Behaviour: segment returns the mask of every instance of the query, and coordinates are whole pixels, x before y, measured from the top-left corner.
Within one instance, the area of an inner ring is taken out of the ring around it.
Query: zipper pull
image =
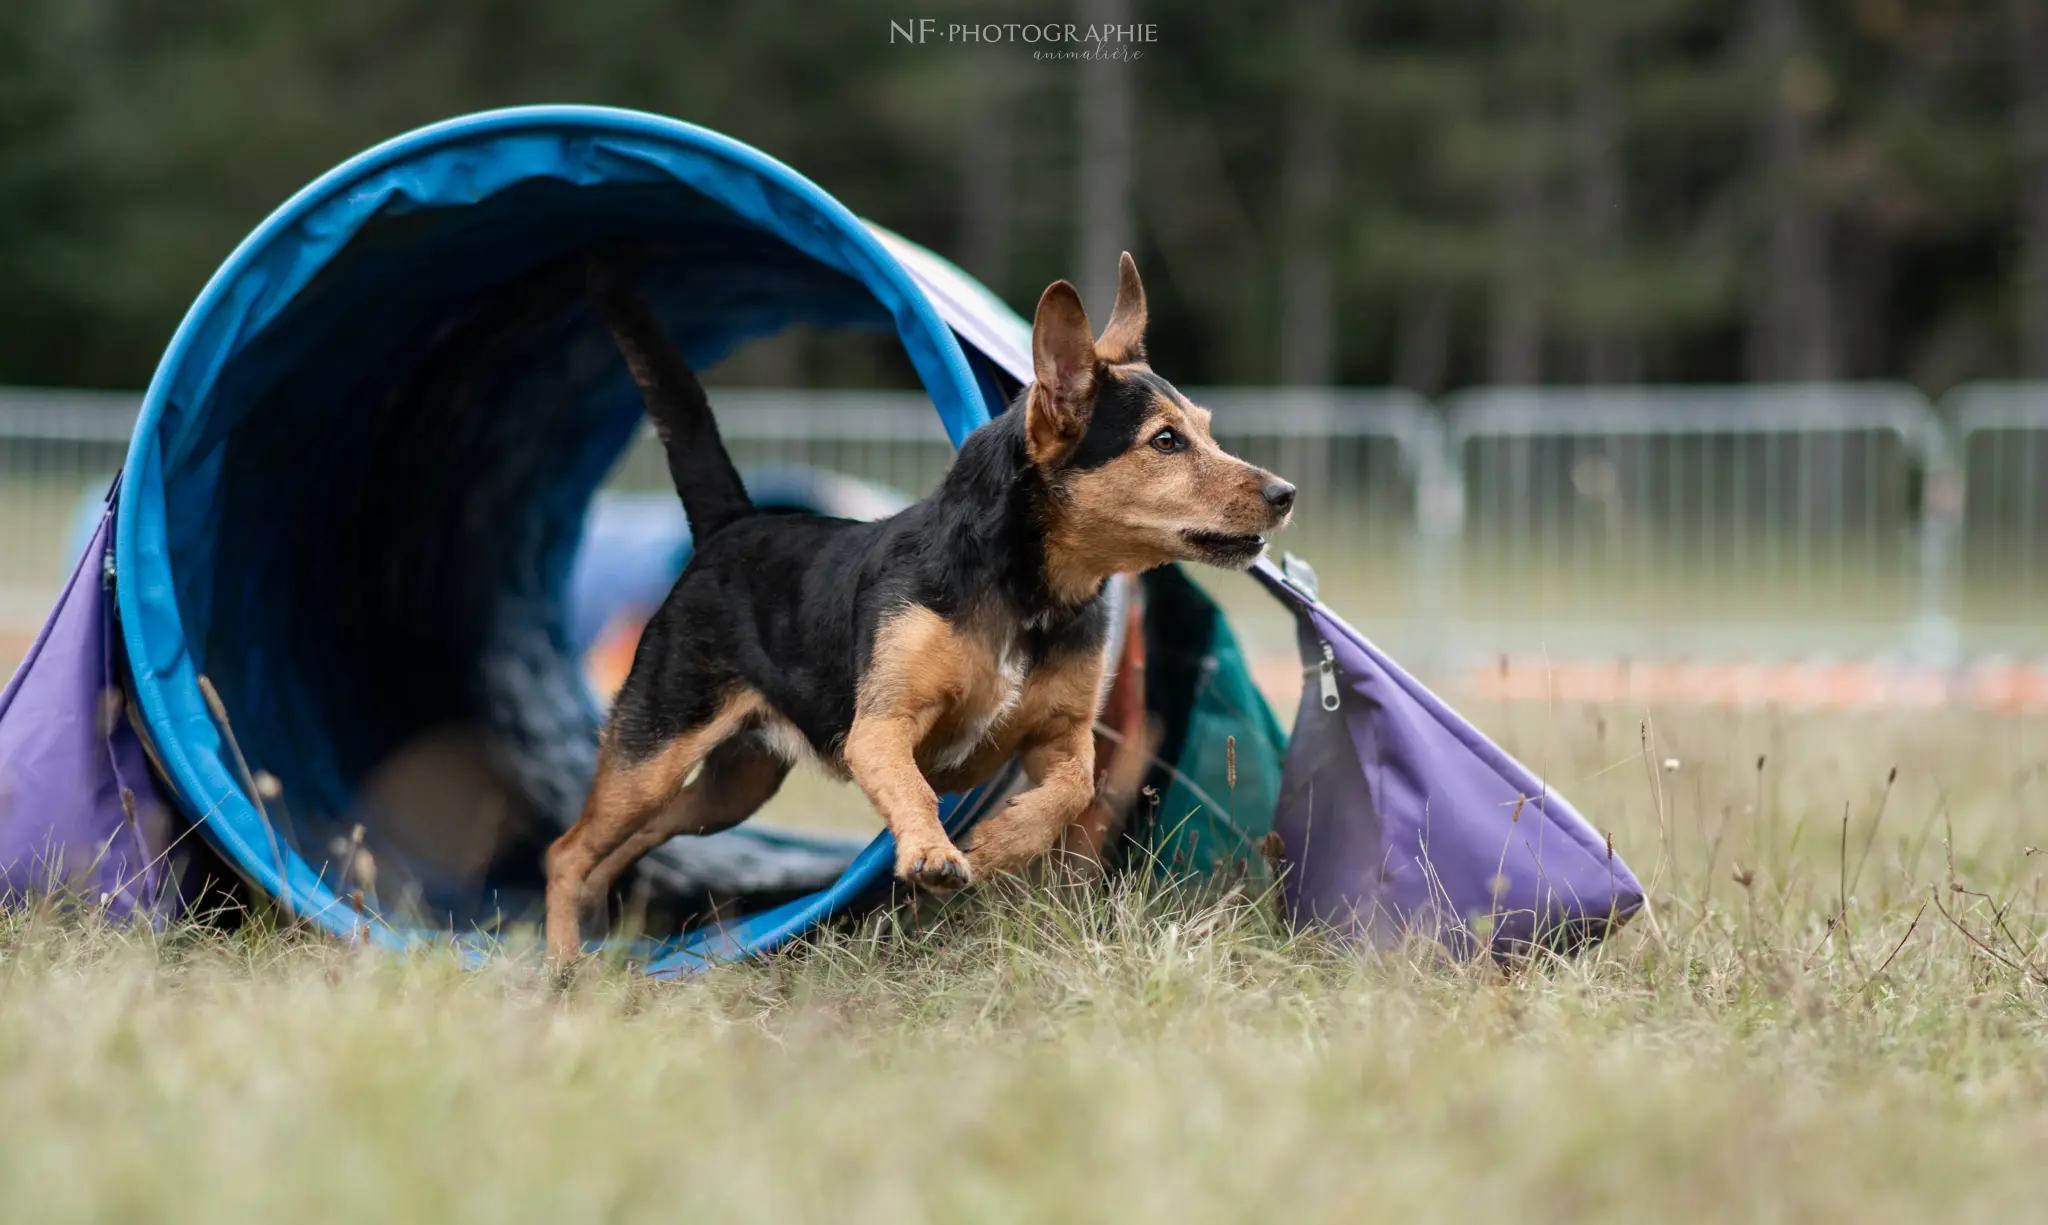
[[[1340,693],[1337,681],[1334,651],[1328,641],[1322,642],[1322,659],[1318,667],[1321,698],[1321,706],[1328,711],[1337,711],[1341,705]]]

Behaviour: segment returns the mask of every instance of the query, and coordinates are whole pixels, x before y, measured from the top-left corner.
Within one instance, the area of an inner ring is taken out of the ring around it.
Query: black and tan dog
[[[602,737],[597,775],[580,818],[548,852],[547,935],[550,956],[560,965],[580,953],[579,917],[638,856],[675,835],[713,833],[745,819],[774,794],[794,762],[808,756],[861,787],[895,836],[897,876],[928,887],[956,888],[981,875],[1015,870],[1050,847],[1095,793],[1093,730],[1104,664],[1107,579],[1181,559],[1245,568],[1292,512],[1293,486],[1224,452],[1210,436],[1209,416],[1145,364],[1145,297],[1133,260],[1124,254],[1116,305],[1098,341],[1072,285],[1056,281],[1040,298],[1033,329],[1034,380],[1008,411],[970,435],[936,493],[889,519],[867,523],[804,515],[757,515],[717,434],[704,392],[644,303],[595,263],[590,290],[645,397],[696,538],[694,556],[646,630]],[[936,795],[984,783],[1016,754],[1032,786],[975,829],[963,854],[939,824]]]

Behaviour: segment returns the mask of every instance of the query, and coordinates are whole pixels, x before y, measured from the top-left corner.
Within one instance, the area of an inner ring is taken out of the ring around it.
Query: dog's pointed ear
[[[1047,287],[1036,310],[1033,328],[1034,381],[1027,398],[1026,443],[1030,461],[1039,465],[1057,460],[1081,440],[1092,407],[1098,359],[1090,325],[1076,289],[1062,279]]]
[[[1133,258],[1127,250],[1121,255],[1118,292],[1115,305],[1096,347],[1100,360],[1111,365],[1145,362],[1144,336],[1147,320],[1145,292]]]

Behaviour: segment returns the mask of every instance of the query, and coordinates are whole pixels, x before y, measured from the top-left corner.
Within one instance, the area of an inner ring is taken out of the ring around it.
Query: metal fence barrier
[[[1946,487],[1952,467],[1948,436],[1923,399],[1910,388],[1886,385],[1789,385],[1698,388],[1487,389],[1455,395],[1446,402],[1447,431],[1465,507],[1456,603],[1465,640],[1496,649],[1546,649],[1577,655],[1609,653],[1619,643],[1642,651],[1737,655],[1758,650],[1853,653],[1907,649],[1929,657],[1948,651],[1953,637],[1946,567],[1953,515],[1929,512],[1927,489]]]
[[[0,662],[12,666],[48,614],[92,523],[92,500],[104,495],[125,456],[139,398],[132,393],[42,389],[0,389]]]
[[[1937,411],[1909,387],[1875,385],[1477,390],[1448,397],[1440,409],[1406,392],[1226,388],[1192,393],[1212,408],[1219,441],[1301,487],[1297,525],[1278,543],[1316,563],[1326,598],[1390,647],[1428,667],[1508,652],[1584,658],[1737,658],[1883,654],[1942,664],[1985,654],[2048,655],[2048,384],[1985,385],[1956,390]],[[0,656],[17,656],[44,617],[81,540],[81,529],[123,458],[138,398],[133,394],[0,389]],[[739,464],[804,463],[924,494],[941,479],[953,451],[922,394],[722,389],[713,393],[723,432]],[[1291,651],[1291,623],[1245,581],[1212,583],[1255,650]],[[612,477],[615,487],[667,488],[667,471],[650,432],[631,447]]]
[[[2048,619],[2048,384],[1969,384],[1947,395],[1941,407],[1954,432],[1965,503],[1959,553],[1959,615],[1977,649],[2003,653],[2040,652],[2048,635],[2042,623]]]

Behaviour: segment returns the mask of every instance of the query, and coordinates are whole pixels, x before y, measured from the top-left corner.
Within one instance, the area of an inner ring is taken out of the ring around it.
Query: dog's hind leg
[[[700,763],[759,709],[759,696],[749,693],[728,699],[709,720],[669,739],[651,752],[630,758],[617,750],[616,737],[607,736],[589,796],[576,823],[551,846],[547,855],[546,930],[549,959],[558,967],[565,967],[582,953],[581,916],[591,898],[589,886],[593,872],[630,839],[654,822],[678,799]]]
[[[699,777],[685,785],[677,797],[652,820],[636,829],[592,871],[585,885],[585,895],[593,899],[605,896],[622,873],[652,849],[677,836],[712,834],[736,825],[750,816],[776,794],[791,768],[789,764],[748,736],[740,735],[724,740],[705,757]]]

